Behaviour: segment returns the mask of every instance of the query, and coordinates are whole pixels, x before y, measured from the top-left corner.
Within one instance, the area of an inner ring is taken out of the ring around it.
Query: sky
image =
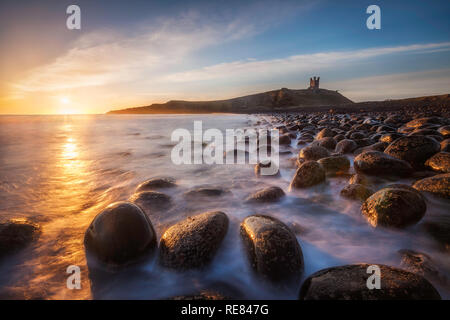
[[[207,100],[224,99],[286,87],[294,89],[307,88],[311,76],[321,76],[321,88],[336,90],[354,101],[380,100],[450,93],[450,1],[397,0],[377,1],[373,0],[307,1],[211,1],[170,0],[152,1],[79,0],[1,0],[0,8],[0,114],[104,113],[110,110],[165,102],[169,100]],[[69,30],[66,25],[67,6],[77,4],[81,10],[81,30]],[[381,30],[369,30],[366,25],[368,5],[378,5],[381,10]]]

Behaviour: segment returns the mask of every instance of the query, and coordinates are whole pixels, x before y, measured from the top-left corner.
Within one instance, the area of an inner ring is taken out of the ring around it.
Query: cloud
[[[327,86],[339,88],[341,93],[355,101],[379,100],[404,98],[444,94],[450,93],[450,69],[441,69],[439,70],[434,70],[418,72],[411,72],[369,77],[357,78],[343,81],[327,83]]]
[[[179,70],[190,54],[206,47],[247,38],[259,33],[284,20],[300,8],[299,4],[291,5],[280,5],[273,2],[272,6],[264,6],[253,4],[236,14],[212,14],[206,15],[197,11],[188,11],[176,17],[160,18],[136,24],[132,31],[106,30],[99,30],[85,35],[75,42],[69,51],[51,63],[44,65],[32,70],[22,79],[13,83],[13,87],[19,92],[47,92],[131,82],[142,79],[148,81],[154,78],[160,78],[160,74],[167,74],[175,69]]]
[[[404,46],[364,49],[349,51],[344,51],[324,52],[309,54],[295,55],[280,59],[275,59],[255,61],[237,61],[229,63],[222,63],[193,70],[175,73],[166,76],[165,80],[169,82],[182,82],[207,81],[225,79],[258,79],[303,72],[315,72],[357,62],[376,57],[402,53],[424,53],[437,50],[450,51],[450,42],[442,43],[418,44]]]

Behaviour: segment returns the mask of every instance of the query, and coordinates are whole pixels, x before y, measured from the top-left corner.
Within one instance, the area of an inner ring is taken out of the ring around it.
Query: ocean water
[[[247,262],[239,236],[239,224],[246,216],[257,213],[271,215],[300,230],[297,237],[302,248],[305,262],[305,277],[323,268],[350,263],[366,262],[398,266],[400,262],[399,249],[413,249],[430,255],[443,274],[448,276],[450,262],[448,257],[429,236],[423,233],[418,225],[402,230],[374,229],[360,216],[360,202],[346,200],[338,194],[347,183],[348,177],[334,177],[315,187],[288,193],[288,185],[295,171],[292,160],[300,149],[293,143],[281,156],[281,178],[256,178],[251,165],[176,165],[171,162],[170,154],[174,144],[170,139],[173,130],[181,127],[193,131],[193,120],[202,120],[204,128],[232,129],[253,127],[258,120],[271,118],[242,115],[76,115],[70,116],[0,116],[0,219],[25,218],[40,225],[43,232],[38,240],[23,250],[0,261],[0,298],[39,299],[158,299],[197,293],[203,290],[222,290],[234,296],[251,299],[296,299],[300,283],[285,291],[264,283],[253,274]],[[90,283],[83,242],[84,232],[97,213],[115,201],[128,200],[138,184],[150,178],[159,176],[170,176],[176,179],[178,187],[163,191],[172,197],[174,205],[169,210],[149,215],[159,237],[167,227],[188,216],[212,210],[222,210],[231,219],[228,233],[212,263],[205,269],[186,272],[174,272],[162,268],[154,258],[103,281],[93,290]],[[287,195],[280,203],[259,205],[244,203],[244,199],[254,191],[273,184],[284,189]],[[202,185],[219,186],[231,190],[226,196],[200,201],[186,200],[182,194],[191,188]],[[426,218],[448,215],[448,202],[428,197]],[[68,265],[80,265],[82,285],[81,290],[71,290],[66,287]],[[448,283],[434,283],[444,298],[450,298]],[[377,188],[394,181],[378,179]],[[412,180],[395,181],[409,184]]]

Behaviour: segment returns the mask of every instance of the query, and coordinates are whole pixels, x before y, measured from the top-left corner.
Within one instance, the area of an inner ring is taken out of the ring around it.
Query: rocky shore
[[[299,299],[441,299],[440,295],[432,283],[448,281],[426,253],[413,251],[406,248],[400,252],[401,268],[371,261],[326,268],[306,277],[304,273],[305,259],[300,241],[304,230],[291,225],[279,217],[258,213],[258,206],[279,202],[293,192],[324,184],[331,177],[340,177],[348,183],[340,192],[340,196],[360,204],[360,215],[371,228],[386,228],[400,232],[412,226],[417,226],[432,237],[444,253],[449,253],[450,218],[442,221],[423,220],[429,214],[429,200],[447,201],[450,209],[450,112],[445,108],[412,109],[407,111],[368,112],[364,111],[340,113],[333,110],[326,112],[273,114],[265,116],[255,123],[255,127],[276,128],[280,133],[281,151],[296,148],[298,154],[280,165],[294,165],[296,170],[287,189],[277,186],[263,187],[244,199],[241,204],[254,207],[255,213],[240,220],[238,233],[242,249],[247,259],[247,267],[257,278],[273,287],[295,289]],[[110,281],[112,277],[98,277],[99,273],[115,274],[146,261],[154,261],[160,268],[180,273],[196,270],[207,273],[208,267],[223,248],[231,226],[229,212],[215,211],[199,212],[165,227],[159,240],[155,229],[153,216],[162,214],[176,203],[167,191],[178,187],[177,177],[159,177],[141,182],[128,200],[110,204],[94,218],[84,235],[84,244],[92,281]],[[11,221],[0,226],[0,258],[23,247],[38,237],[39,227]],[[231,186],[199,186],[183,193],[183,200],[208,203],[208,199],[219,198],[233,191]],[[213,299],[240,298],[244,296],[231,290],[220,292],[208,287],[204,292],[196,292],[188,296],[167,297],[175,299]],[[366,284],[370,274],[366,272],[369,265],[378,265],[381,270],[381,290],[370,290]],[[373,181],[380,177],[388,177],[393,183],[381,188]],[[415,180],[410,185],[395,181],[406,176]],[[264,164],[256,164],[254,173],[260,180],[259,170]]]

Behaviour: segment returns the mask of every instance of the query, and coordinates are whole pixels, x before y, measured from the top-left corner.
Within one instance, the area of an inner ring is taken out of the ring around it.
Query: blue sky
[[[56,113],[69,108],[74,112],[104,112],[114,108],[144,105],[175,99],[197,100],[226,98],[284,87],[305,88],[311,75],[320,75],[322,87],[338,90],[355,101],[372,100],[449,93],[450,82],[450,1],[229,1],[225,2],[203,1],[60,1],[17,1],[3,0],[0,5],[0,45],[3,49],[0,64],[0,113]],[[81,9],[82,30],[67,30],[65,9],[71,4],[78,4]],[[368,30],[366,26],[366,7],[376,3],[381,9],[381,30]]]

